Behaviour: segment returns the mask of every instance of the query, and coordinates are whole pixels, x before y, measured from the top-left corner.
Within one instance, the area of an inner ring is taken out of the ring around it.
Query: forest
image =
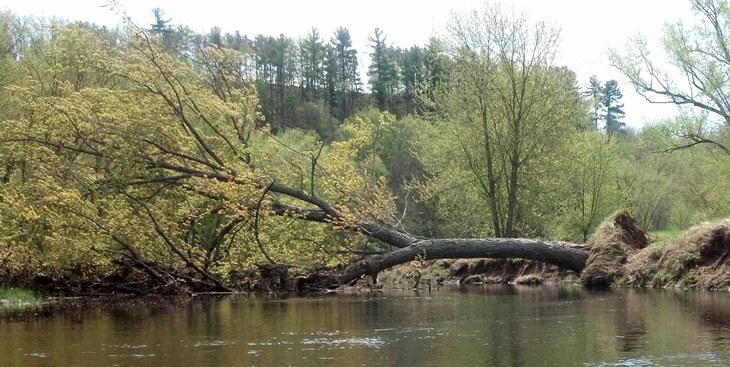
[[[575,270],[581,271],[585,248],[603,221],[619,210],[631,213],[644,231],[680,231],[700,222],[730,217],[730,129],[730,55],[724,34],[730,33],[730,11],[724,0],[690,0],[699,22],[693,27],[669,22],[661,43],[671,68],[683,78],[676,80],[651,57],[647,40],[637,38],[623,50],[612,50],[608,58],[632,83],[620,86],[616,80],[578,80],[574,72],[556,63],[561,38],[558,28],[492,7],[453,17],[443,38],[431,38],[428,44],[401,48],[390,45],[385,31],[376,28],[368,40],[368,50],[355,50],[347,26],[325,36],[314,26],[302,37],[223,33],[217,27],[202,35],[166,19],[162,9],[153,9],[148,25],[127,19],[114,29],[87,23],[19,17],[5,10],[0,15],[0,284],[64,284],[85,295],[112,284],[118,292],[162,292],[183,288],[196,291],[248,290],[252,273],[274,272],[284,277],[359,264],[366,267],[342,282],[380,271],[367,268],[366,259],[401,252],[399,263],[442,251],[441,257],[523,257],[546,260],[534,251],[578,250]],[[634,88],[651,102],[677,104],[683,112],[673,118],[632,129],[623,110],[621,88]],[[366,76],[359,73],[360,64],[368,64]]]

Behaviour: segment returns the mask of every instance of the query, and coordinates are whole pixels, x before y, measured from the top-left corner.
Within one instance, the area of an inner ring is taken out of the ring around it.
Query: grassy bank
[[[8,287],[0,286],[0,314],[22,310],[42,304],[42,297],[36,293],[28,290],[14,287]]]

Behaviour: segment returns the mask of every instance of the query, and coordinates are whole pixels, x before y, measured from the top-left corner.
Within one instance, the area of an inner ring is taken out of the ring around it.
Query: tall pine
[[[398,83],[398,65],[396,60],[392,56],[393,51],[386,43],[386,37],[380,28],[375,28],[373,36],[368,38],[371,47],[370,60],[371,62],[367,73],[372,94],[378,107],[382,110],[386,110],[396,90]]]
[[[618,86],[618,82],[615,80],[609,80],[604,84],[603,93],[603,105],[605,109],[605,123],[606,133],[609,135],[613,135],[622,131],[627,126],[622,120],[625,115],[623,110],[624,104],[620,102],[623,96]]]
[[[348,29],[344,27],[339,27],[335,32],[329,43],[333,48],[333,59],[334,64],[328,74],[335,82],[334,86],[335,90],[331,95],[333,99],[333,106],[337,107],[337,118],[343,120],[354,111],[354,103],[356,96],[361,90],[361,81],[359,76],[358,67],[357,51],[352,46],[352,40]]]
[[[320,94],[320,89],[323,83],[325,54],[324,45],[322,40],[319,34],[319,30],[315,28],[311,28],[306,37],[300,41],[299,49],[300,53],[301,82],[300,87],[305,101],[312,101],[318,98]]]
[[[589,82],[583,94],[588,104],[590,113],[592,128],[596,131],[600,130],[599,124],[605,117],[604,99],[603,90],[604,90],[603,86],[596,75],[592,75],[589,80]]]

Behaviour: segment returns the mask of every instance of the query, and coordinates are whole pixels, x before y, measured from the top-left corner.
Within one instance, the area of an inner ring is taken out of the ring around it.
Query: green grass
[[[649,231],[648,236],[652,242],[650,243],[650,247],[655,248],[662,248],[664,247],[678,238],[687,231],[685,230],[687,229],[672,228],[668,229]]]
[[[11,314],[42,305],[42,297],[31,291],[19,288],[0,286],[0,316],[8,314]]]
[[[9,287],[4,287],[0,286],[0,299],[12,302],[33,302],[39,300],[39,298],[37,294],[31,291],[19,288]]]

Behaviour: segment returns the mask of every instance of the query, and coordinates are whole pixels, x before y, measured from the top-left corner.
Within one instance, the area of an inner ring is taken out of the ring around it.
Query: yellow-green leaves
[[[189,49],[177,52],[160,38],[132,26],[123,35],[77,24],[39,25],[37,42],[20,63],[26,68],[26,79],[6,89],[19,114],[4,121],[0,131],[8,181],[2,189],[2,206],[13,215],[4,216],[0,234],[27,251],[11,251],[18,256],[37,256],[36,267],[65,267],[74,262],[103,264],[106,259],[122,259],[138,264],[154,262],[175,268],[187,268],[216,285],[230,270],[271,260],[302,266],[327,265],[344,258],[344,252],[367,245],[360,236],[336,234],[333,228],[354,228],[363,220],[389,221],[394,209],[376,142],[395,120],[391,115],[375,113],[345,122],[338,139],[327,145],[312,134],[294,130],[274,134],[263,123],[255,90],[241,72],[245,54],[207,44],[197,35],[189,34]],[[316,225],[298,223],[308,211],[321,213]],[[274,183],[285,190],[269,190]]]

